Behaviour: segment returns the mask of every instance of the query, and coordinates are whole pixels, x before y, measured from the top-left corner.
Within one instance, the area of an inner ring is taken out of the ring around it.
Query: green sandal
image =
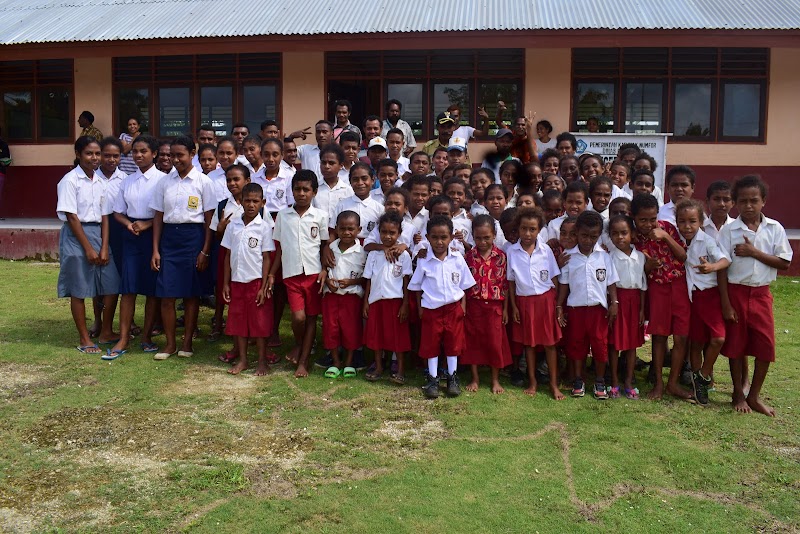
[[[348,367],[350,366],[343,368],[343,377],[346,378],[352,378],[357,376],[357,372],[355,368],[353,367]]]
[[[335,366],[331,366],[325,371],[324,376],[327,378],[335,379],[337,378],[341,375],[341,371],[336,367]]]

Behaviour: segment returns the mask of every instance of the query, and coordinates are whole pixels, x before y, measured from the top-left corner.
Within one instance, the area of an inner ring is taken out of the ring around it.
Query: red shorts
[[[411,350],[410,334],[408,321],[400,322],[398,316],[402,303],[402,299],[381,299],[369,305],[369,312],[364,333],[364,345],[373,350],[387,350],[395,352],[406,352]]]
[[[652,335],[669,336],[669,335],[688,336],[691,311],[691,306],[688,295],[688,290],[685,275],[667,284],[661,284],[653,283],[648,286],[649,308],[649,320],[648,333]]]
[[[704,290],[699,290],[695,289],[692,293],[691,312],[691,318],[689,336],[690,340],[697,343],[705,343],[709,341],[713,338],[725,338],[726,332],[726,325],[722,314],[721,299],[718,287],[714,287]]]
[[[572,307],[566,307],[566,315],[567,325],[564,332],[565,346],[565,352],[568,359],[576,361],[585,360],[591,347],[593,358],[598,362],[608,362],[608,327],[607,309],[600,305],[594,306]]]
[[[732,360],[751,355],[760,361],[775,362],[775,346],[773,304],[773,298],[768,286],[752,287],[728,283],[728,293],[730,302],[738,317],[738,323],[726,322],[726,338],[721,353]]]
[[[516,300],[520,315],[520,323],[512,323],[512,338],[517,342],[526,347],[546,346],[554,346],[562,336],[561,329],[558,324],[556,312],[556,301],[555,290],[552,289],[541,295],[529,296],[517,296]]]
[[[363,301],[361,296],[353,294],[342,295],[333,293],[327,293],[322,297],[323,333],[324,348],[328,350],[342,347],[348,350],[356,350],[362,347],[363,333],[362,306]]]
[[[617,288],[618,312],[616,319],[610,327],[609,336],[609,344],[613,346],[615,350],[622,351],[640,348],[644,343],[644,328],[639,323],[641,304],[641,289],[631,289]]]
[[[256,305],[256,298],[261,286],[261,280],[257,279],[247,283],[230,282],[230,301],[225,333],[232,336],[252,338],[265,338],[271,336],[273,329],[273,303],[270,298],[261,306]]]
[[[445,356],[459,356],[463,353],[464,341],[464,314],[459,300],[436,309],[429,309],[425,308],[421,319],[422,325],[419,352],[419,357],[428,359],[437,357],[443,352]]]
[[[504,327],[502,323],[503,307],[503,301],[487,301],[475,299],[467,299],[467,313],[464,327],[466,339],[470,339],[470,343],[465,343],[461,357],[460,364],[488,365],[494,368],[503,368],[511,363],[510,350]]]
[[[321,311],[321,295],[319,294],[320,286],[317,282],[318,274],[311,274],[309,275],[298,275],[284,279],[287,292],[288,303],[292,312],[301,311],[305,311],[306,316],[313,316],[320,315]]]
[[[416,294],[413,292],[409,292],[408,302],[409,304],[409,323],[413,325],[417,325],[421,322],[419,316],[419,307],[417,303]]]

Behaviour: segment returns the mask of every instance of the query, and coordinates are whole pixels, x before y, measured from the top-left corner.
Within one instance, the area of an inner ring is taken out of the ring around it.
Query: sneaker
[[[447,375],[447,395],[453,397],[459,396],[461,393],[460,385],[458,379],[457,372]]]
[[[440,385],[445,385],[447,384],[448,376],[446,369],[438,368],[438,379],[440,383]]]
[[[323,356],[319,358],[314,362],[314,366],[323,369],[327,369],[333,366],[333,359],[331,354],[328,350]],[[355,356],[353,362],[355,365]]]
[[[606,390],[605,381],[597,380],[594,385],[593,391],[594,393],[594,397],[599,400],[607,400],[609,396]]]
[[[512,386],[517,387],[524,387],[526,381],[526,377],[524,373],[518,369],[512,369],[510,373],[510,382]]]
[[[707,406],[709,403],[708,391],[712,381],[703,377],[699,372],[697,372],[692,374],[692,388],[693,394],[698,404],[702,406]]]
[[[439,382],[438,378],[434,377],[427,377],[426,384],[422,388],[423,393],[426,398],[434,399],[439,397]]]
[[[571,394],[574,397],[584,397],[585,393],[585,384],[580,378],[576,378],[574,382]]]

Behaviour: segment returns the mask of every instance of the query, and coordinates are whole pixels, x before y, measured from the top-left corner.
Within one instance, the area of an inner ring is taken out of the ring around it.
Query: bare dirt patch
[[[4,363],[0,365],[0,399],[5,399],[12,400],[28,396],[34,393],[56,386],[58,383],[49,373],[49,369],[44,366],[31,365],[16,363]]]

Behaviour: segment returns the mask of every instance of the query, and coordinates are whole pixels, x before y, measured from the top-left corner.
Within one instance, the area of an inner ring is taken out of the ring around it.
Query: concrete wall
[[[285,52],[283,56],[282,69],[282,87],[281,92],[283,113],[281,127],[285,133],[303,129],[310,126],[312,134],[304,141],[298,139],[297,144],[315,143],[314,133],[314,126],[317,121],[326,116],[326,97],[324,52]]]

